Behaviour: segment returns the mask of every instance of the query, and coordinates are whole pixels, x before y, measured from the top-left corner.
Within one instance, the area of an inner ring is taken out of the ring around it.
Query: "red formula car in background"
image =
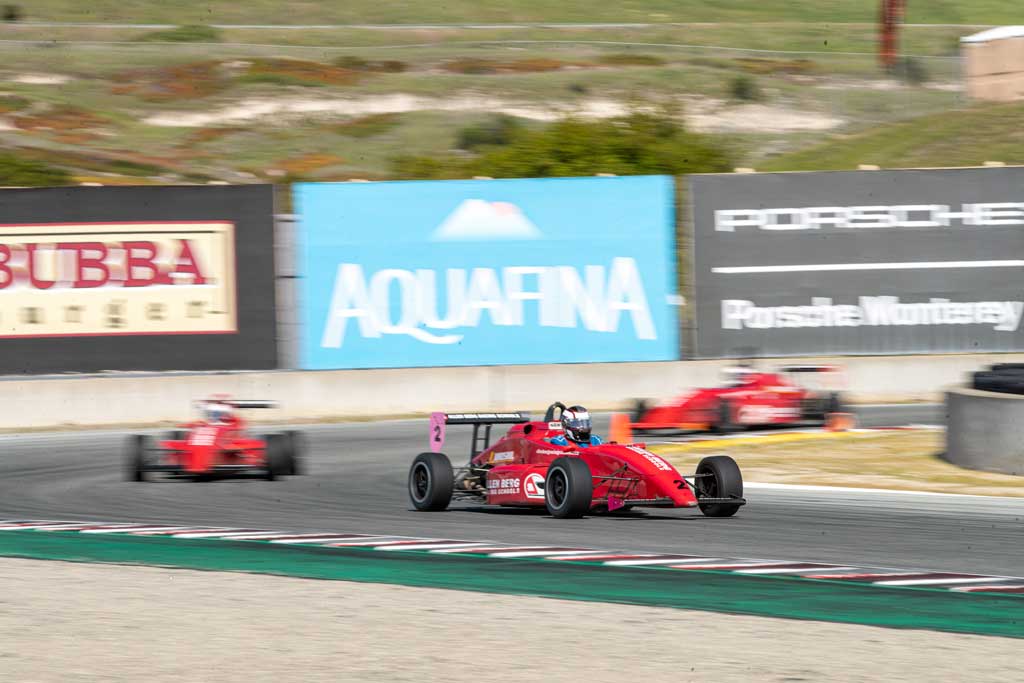
[[[126,459],[126,478],[130,481],[146,481],[150,472],[165,472],[201,480],[227,475],[254,473],[273,481],[281,476],[302,474],[301,434],[292,431],[256,436],[248,434],[246,422],[236,413],[240,409],[269,408],[277,407],[273,402],[232,400],[220,396],[196,402],[203,418],[187,424],[158,441],[147,435],[134,435],[129,438]]]
[[[636,507],[699,508],[707,517],[732,517],[744,503],[742,477],[736,462],[726,455],[702,458],[694,475],[683,475],[663,458],[646,450],[643,444],[606,443],[584,447],[552,444],[549,439],[563,433],[558,411],[565,411],[565,406],[557,402],[549,408],[543,421],[532,421],[524,413],[433,414],[431,421],[430,443],[433,451],[419,454],[412,463],[408,478],[409,495],[414,508],[424,511],[444,511],[453,500],[514,507],[543,507],[555,518],[578,518],[590,512],[608,512]],[[454,468],[442,450],[447,425],[471,425],[473,429],[470,459],[465,466]],[[511,424],[507,433],[491,446],[490,433],[493,424]]]
[[[730,432],[743,427],[809,424],[827,424],[832,415],[845,415],[839,390],[843,382],[843,373],[838,367],[823,365],[793,365],[779,368],[777,372],[762,372],[748,366],[738,366],[725,369],[725,380],[720,387],[696,389],[664,403],[652,406],[644,401],[637,401],[631,416],[631,428],[639,433],[658,430]]]

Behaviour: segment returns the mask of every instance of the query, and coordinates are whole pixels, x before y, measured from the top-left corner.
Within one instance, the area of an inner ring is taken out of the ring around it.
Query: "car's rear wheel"
[[[743,484],[741,472],[736,462],[730,456],[709,456],[701,460],[696,469],[695,485],[699,506],[704,515],[710,517],[728,517],[734,515],[743,503],[716,502],[712,503],[700,503],[700,499],[743,499]]]
[[[416,456],[410,468],[408,482],[409,497],[414,507],[421,511],[441,511],[446,509],[451,501],[454,485],[454,474],[449,458],[442,453],[426,452]]]
[[[293,475],[300,475],[305,474],[306,470],[305,465],[306,441],[304,434],[295,430],[288,430],[284,434],[288,442],[288,450],[290,455],[289,464],[290,465],[288,474]]]
[[[126,448],[125,465],[125,477],[127,481],[142,482],[147,481],[147,466],[149,459],[149,452],[151,448],[149,436],[135,434],[129,437]]]
[[[649,409],[649,403],[644,399],[634,399],[633,406],[631,413],[631,422],[640,422]]]
[[[723,399],[718,402],[716,413],[716,420],[714,424],[714,431],[720,434],[727,434],[736,431],[736,423],[734,422],[733,409],[731,404],[727,399]]]
[[[555,518],[580,518],[590,510],[593,494],[593,479],[588,465],[581,458],[569,457],[559,457],[549,466],[545,481],[545,504],[548,512]]]
[[[265,457],[265,469],[264,476],[266,480],[273,481],[289,472],[290,468],[287,439],[281,434],[270,434],[266,436]]]

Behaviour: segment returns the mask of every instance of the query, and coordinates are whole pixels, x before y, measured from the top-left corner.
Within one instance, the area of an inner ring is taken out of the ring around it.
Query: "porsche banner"
[[[704,357],[767,355],[880,354],[1015,351],[1024,347],[1024,167],[995,168],[717,175],[690,177],[694,244],[692,269],[697,302],[697,356]]]
[[[179,187],[86,187],[0,190],[0,373],[89,372],[112,370],[188,370],[265,369],[277,367],[273,205],[272,186],[183,186]]]

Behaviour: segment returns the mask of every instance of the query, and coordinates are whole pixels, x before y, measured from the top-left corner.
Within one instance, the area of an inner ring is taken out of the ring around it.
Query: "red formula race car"
[[[126,478],[130,481],[146,481],[149,473],[162,472],[203,480],[226,475],[255,473],[270,481],[282,476],[302,474],[301,434],[292,431],[256,436],[248,434],[246,422],[236,413],[238,409],[273,408],[275,403],[263,401],[246,401],[213,398],[197,402],[202,415],[201,419],[187,424],[158,441],[146,435],[134,435],[129,438],[126,459]]]
[[[552,444],[551,439],[564,433],[558,414],[566,408],[558,402],[550,407],[543,421],[532,421],[524,413],[433,414],[431,421],[431,452],[422,453],[413,460],[408,479],[409,496],[415,509],[426,511],[444,511],[453,500],[502,506],[543,507],[555,518],[578,518],[590,512],[609,512],[637,507],[699,508],[707,517],[732,517],[744,503],[742,477],[736,462],[728,456],[711,456],[700,461],[693,476],[682,475],[663,458],[646,450],[643,444],[606,443],[584,447]],[[455,469],[442,450],[447,425],[471,425],[473,429],[470,459],[466,465]],[[505,435],[490,445],[491,427],[496,424],[511,424]]]
[[[644,401],[637,401],[631,416],[633,430],[640,433],[658,430],[730,432],[743,427],[827,423],[832,415],[843,414],[841,397],[838,390],[842,382],[842,374],[839,368],[832,366],[795,365],[782,367],[776,372],[761,372],[746,366],[727,368],[725,380],[720,387],[696,389],[667,402],[652,406]]]

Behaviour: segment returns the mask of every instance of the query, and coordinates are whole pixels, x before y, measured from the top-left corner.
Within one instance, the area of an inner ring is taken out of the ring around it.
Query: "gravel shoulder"
[[[676,610],[368,584],[141,567],[0,559],[0,667],[6,681],[114,681],[405,681],[576,681],[584,673],[590,683],[630,680],[717,681],[805,681],[826,680],[931,683],[935,680],[1005,681],[1018,679],[1019,640],[707,613]]]
[[[945,430],[921,429],[898,431],[764,435],[721,441],[652,446],[652,450],[665,455],[684,472],[692,468],[695,458],[714,453],[725,453],[735,458],[741,467],[745,480],[753,482],[815,485],[995,496],[1024,497],[1024,477],[964,469],[942,459]]]

